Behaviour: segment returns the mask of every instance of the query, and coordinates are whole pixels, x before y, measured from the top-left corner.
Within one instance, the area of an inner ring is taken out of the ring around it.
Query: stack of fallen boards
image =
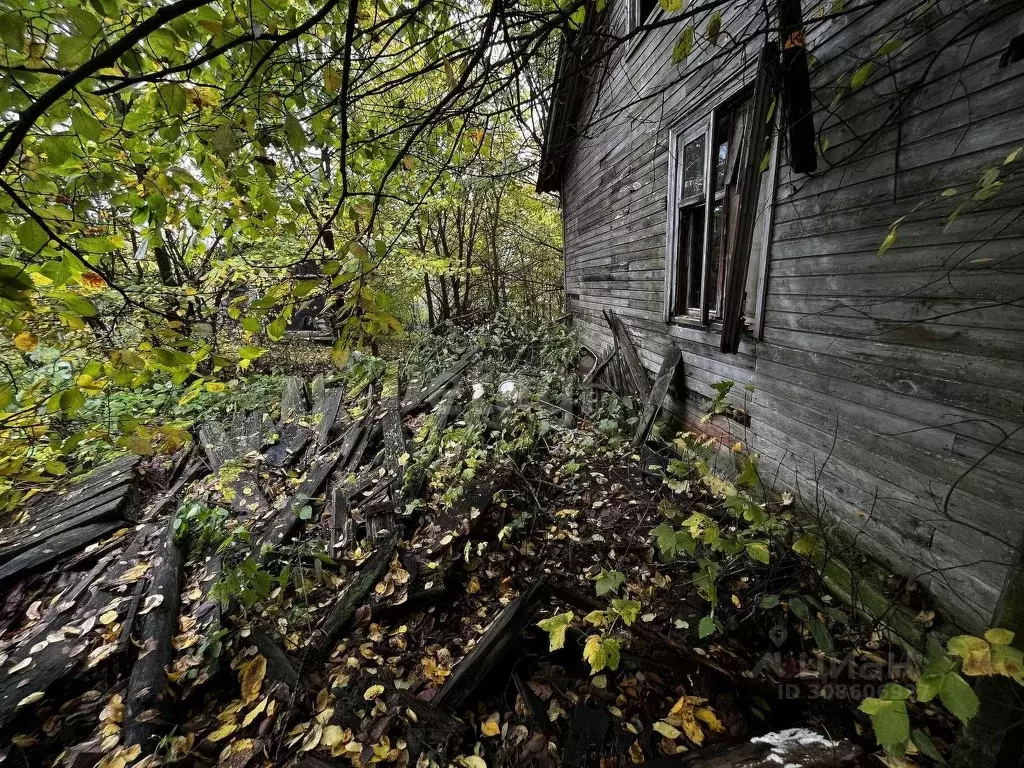
[[[139,456],[128,455],[109,462],[75,482],[68,484],[62,492],[45,495],[27,511],[25,522],[0,531],[0,586],[58,562],[67,555],[125,526],[125,513],[134,483]]]
[[[113,656],[128,658],[132,653],[130,640],[144,602],[155,595],[153,582],[166,566],[167,516],[148,514],[132,528],[124,513],[137,506],[131,498],[139,457],[127,456],[111,462],[34,505],[19,525],[0,531],[0,576],[10,585],[44,569],[62,568],[55,580],[56,596],[46,601],[43,614],[15,633],[0,658],[0,729],[43,698],[42,694],[81,667],[91,668]],[[390,492],[397,479],[391,471],[381,477],[381,463],[397,461],[392,446],[369,463],[377,468],[353,484],[343,478],[360,464],[369,443],[382,444],[386,425],[429,405],[449,388],[471,363],[469,355],[406,398],[384,398],[383,409],[372,409],[356,423],[346,424],[340,393],[313,382],[313,408],[307,411],[301,381],[292,381],[287,388],[276,440],[267,432],[264,413],[238,414],[227,430],[208,424],[199,433],[211,470],[272,444],[263,453],[268,462],[284,467],[297,461],[306,470],[299,486],[284,507],[272,511],[250,466],[231,483],[238,486],[236,515],[260,517],[267,522],[253,547],[258,554],[281,543],[299,523],[302,506],[318,493],[328,476],[344,486],[344,496],[376,486]],[[130,529],[129,535],[115,537],[83,558],[76,552],[120,529]],[[166,600],[153,611],[177,610],[177,600]],[[208,571],[219,565],[219,557],[205,565]]]

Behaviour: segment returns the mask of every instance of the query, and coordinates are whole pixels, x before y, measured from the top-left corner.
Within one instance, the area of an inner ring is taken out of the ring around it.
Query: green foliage
[[[598,575],[594,577],[596,595],[600,597],[610,593],[615,595],[625,582],[625,575],[617,571],[610,571],[602,569]]]
[[[549,650],[554,651],[563,648],[567,629],[575,616],[571,611],[564,613],[558,614],[538,622],[537,626],[549,634]]]

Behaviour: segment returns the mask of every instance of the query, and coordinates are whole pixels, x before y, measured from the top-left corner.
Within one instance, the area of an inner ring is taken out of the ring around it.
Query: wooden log
[[[288,692],[295,692],[299,690],[300,684],[300,676],[290,658],[270,636],[258,629],[253,629],[247,638],[267,661],[267,676],[277,683],[284,686]]]
[[[172,641],[177,632],[183,553],[175,540],[173,523],[168,526],[158,553],[153,560],[147,602],[159,596],[162,600],[145,615],[140,632],[140,655],[133,666],[125,702],[125,725],[122,732],[123,745],[130,746],[138,744],[146,751],[155,747],[159,733],[165,730],[168,703],[166,668],[174,656]]]
[[[130,567],[156,530],[151,526],[144,526],[122,552],[109,554],[75,587],[57,605],[74,604],[74,611],[57,611],[56,607],[51,608],[38,633],[25,640],[16,648],[9,649],[8,667],[17,667],[20,671],[0,676],[0,728],[6,727],[22,709],[20,702],[31,693],[46,692],[69,675],[89,657],[91,650],[100,650],[94,642],[99,638],[94,634],[74,635],[57,632],[61,627],[77,624],[94,618],[100,610],[110,605],[111,598],[108,592],[98,587],[104,581],[115,582]],[[40,649],[33,650],[37,636],[59,635]],[[110,653],[100,655],[90,662],[94,666],[115,655],[116,643],[109,646]],[[124,600],[116,609],[120,621],[128,606],[128,600]]]
[[[647,440],[648,434],[661,407],[677,369],[681,362],[681,350],[673,344],[664,356],[662,364],[636,430],[632,443],[634,449]]]
[[[641,362],[635,347],[623,322],[613,312],[606,310],[605,315],[618,343],[622,358],[638,395],[645,400],[650,397],[651,387],[648,375]]]
[[[424,454],[410,472],[410,477],[407,487],[407,498],[418,499],[424,491],[428,478],[428,468],[435,458],[440,447],[440,440],[454,410],[455,403],[458,398],[456,390],[450,390],[442,400],[433,414],[430,426],[430,433],[423,442],[422,450]]]
[[[507,605],[492,622],[469,654],[458,663],[432,701],[434,707],[448,707],[457,711],[470,698],[492,667],[516,646],[520,644],[521,634],[535,619],[543,603],[549,596],[547,581],[542,579],[533,584],[529,589]]]
[[[325,616],[311,637],[310,646],[318,655],[328,651],[339,635],[353,618],[358,607],[366,602],[375,585],[388,570],[392,557],[401,538],[401,531],[395,530],[375,543],[375,550],[349,584],[345,586],[338,600]]]

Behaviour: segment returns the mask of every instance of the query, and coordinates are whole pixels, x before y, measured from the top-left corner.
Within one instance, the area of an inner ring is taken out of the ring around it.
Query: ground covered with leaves
[[[872,751],[876,740],[890,750],[889,763],[938,760],[952,735],[950,714],[897,684],[920,677],[881,630],[832,598],[822,585],[826,538],[795,523],[793,499],[767,488],[744,445],[725,446],[660,427],[651,440],[634,440],[644,403],[626,393],[611,392],[585,370],[571,332],[556,323],[535,331],[499,323],[425,339],[403,350],[402,366],[369,356],[350,359],[343,372],[286,380],[279,403],[242,402],[194,430],[196,447],[141,463],[124,526],[66,557],[58,570],[18,572],[2,609],[2,692],[18,702],[4,711],[3,760],[11,765],[126,766],[414,765],[511,766],[678,764],[780,728],[812,728]],[[38,524],[46,505],[29,506],[14,523]]]

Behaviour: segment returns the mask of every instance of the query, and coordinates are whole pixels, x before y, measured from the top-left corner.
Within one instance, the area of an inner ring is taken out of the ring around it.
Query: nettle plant
[[[946,653],[936,652],[929,657],[913,689],[892,682],[884,686],[879,697],[864,699],[858,708],[870,717],[877,742],[889,755],[898,756],[915,751],[941,762],[942,758],[928,735],[919,729],[911,729],[908,703],[939,703],[965,725],[977,715],[981,701],[964,676],[975,677],[1002,676],[1024,686],[1024,652],[1011,646],[1015,633],[999,628],[986,630],[983,637],[968,635],[955,636],[947,642]]]

